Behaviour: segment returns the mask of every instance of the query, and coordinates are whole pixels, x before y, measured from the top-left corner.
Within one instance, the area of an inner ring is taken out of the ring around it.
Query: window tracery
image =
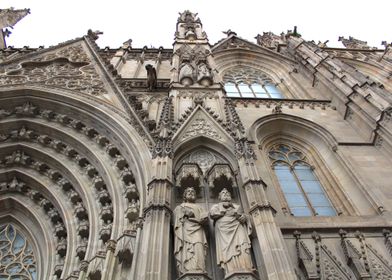
[[[283,94],[281,92],[276,86],[272,79],[265,74],[258,70],[250,67],[237,67],[234,69],[232,69],[226,72],[223,78],[224,84],[224,88],[228,97],[234,97],[257,98],[277,98],[275,99],[283,98]]]
[[[285,144],[275,144],[269,151],[268,155],[277,179],[289,208],[292,215],[297,216],[335,216],[336,212],[334,208],[326,195],[322,186],[313,171],[313,169],[304,153],[292,146]]]
[[[32,247],[28,240],[24,237],[22,233],[15,228],[12,224],[4,224],[0,226],[0,279],[3,280],[14,279],[33,280],[37,279],[37,266],[36,261]]]

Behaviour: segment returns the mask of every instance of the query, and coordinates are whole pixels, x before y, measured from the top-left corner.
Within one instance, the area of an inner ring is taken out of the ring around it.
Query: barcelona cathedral
[[[211,45],[198,15],[188,10],[178,14],[173,48],[134,47],[130,39],[118,48],[101,48],[95,43],[101,32],[90,30],[84,36],[47,48],[12,47],[5,44],[10,29],[30,11],[11,9],[0,9],[0,280],[49,280],[187,280],[392,279],[392,44],[385,41],[381,50],[353,37],[340,37],[342,48],[330,48],[325,43],[304,40],[296,28],[281,34],[262,32],[250,40],[241,38],[232,30],[226,31],[218,42]]]

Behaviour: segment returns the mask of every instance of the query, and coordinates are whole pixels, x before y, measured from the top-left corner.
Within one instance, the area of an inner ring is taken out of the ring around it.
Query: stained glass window
[[[232,69],[226,72],[223,78],[224,82],[224,88],[228,97],[260,98],[283,98],[283,95],[277,87],[270,78],[260,71],[256,69],[249,67],[240,67]]]
[[[37,267],[33,251],[31,245],[21,232],[20,232],[11,224],[6,224],[4,225],[0,225],[0,280],[33,280],[37,279]]]
[[[297,216],[312,216],[316,215],[323,216],[335,216],[336,212],[325,193],[319,181],[314,174],[313,170],[304,154],[302,152],[291,146],[282,144],[277,144],[270,149],[269,153],[269,157],[272,162],[272,166],[292,215]]]

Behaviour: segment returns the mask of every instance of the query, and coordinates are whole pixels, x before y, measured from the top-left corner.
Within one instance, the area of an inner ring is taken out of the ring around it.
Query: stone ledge
[[[243,271],[245,272],[235,272],[225,277],[225,280],[258,280],[257,276],[253,273],[248,271]]]
[[[184,274],[176,279],[179,280],[211,280],[211,278],[206,274],[208,273],[196,272],[191,272]]]

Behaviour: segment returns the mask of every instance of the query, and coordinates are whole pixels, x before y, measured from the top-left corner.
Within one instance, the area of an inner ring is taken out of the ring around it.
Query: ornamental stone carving
[[[44,85],[64,88],[94,95],[100,95],[106,93],[104,85],[91,62],[88,58],[82,46],[78,45],[60,49],[56,52],[52,52],[41,57],[36,58],[30,61],[23,62],[18,65],[10,66],[5,72],[0,75],[0,86],[27,84],[40,84]]]
[[[177,39],[184,39],[192,41],[198,39],[206,39],[206,34],[202,31],[202,27],[201,22],[197,15],[197,13],[193,13],[188,10],[187,10],[182,13],[178,14],[180,15],[177,22],[177,29],[175,35]]]
[[[207,213],[205,213],[201,206],[194,203],[196,199],[196,191],[192,188],[187,188],[184,192],[184,202],[176,207],[174,211],[174,226],[175,238],[174,253],[176,261],[177,270],[180,276],[187,273],[204,273],[206,269],[207,242],[205,232],[202,225],[207,222]]]
[[[279,44],[283,44],[285,43],[285,39],[284,36],[278,36],[271,32],[263,32],[263,35],[258,34],[255,38],[257,40],[257,44],[264,47],[269,48],[274,48],[274,49],[278,48]]]
[[[251,243],[249,236],[251,233],[251,225],[247,217],[242,211],[239,205],[232,202],[231,194],[227,189],[223,189],[219,194],[219,199],[221,202],[212,206],[210,213],[210,217],[214,220],[215,224],[216,253],[218,266],[224,270],[226,278],[233,274],[243,272],[248,273],[254,270],[251,258]]]
[[[202,172],[198,165],[194,163],[184,163],[176,173],[176,181],[178,185],[183,187],[187,186],[190,187],[195,187],[195,188],[199,187],[202,179]]]
[[[342,36],[341,36],[337,39],[340,41],[341,41],[344,46],[348,49],[371,49],[373,48],[369,47],[366,41],[362,41],[354,38],[354,37],[351,36],[347,39]]]
[[[191,124],[182,137],[181,137],[180,141],[184,141],[190,138],[192,138],[201,135],[209,137],[218,140],[222,140],[222,138],[216,130],[206,119],[202,118],[196,118]]]

